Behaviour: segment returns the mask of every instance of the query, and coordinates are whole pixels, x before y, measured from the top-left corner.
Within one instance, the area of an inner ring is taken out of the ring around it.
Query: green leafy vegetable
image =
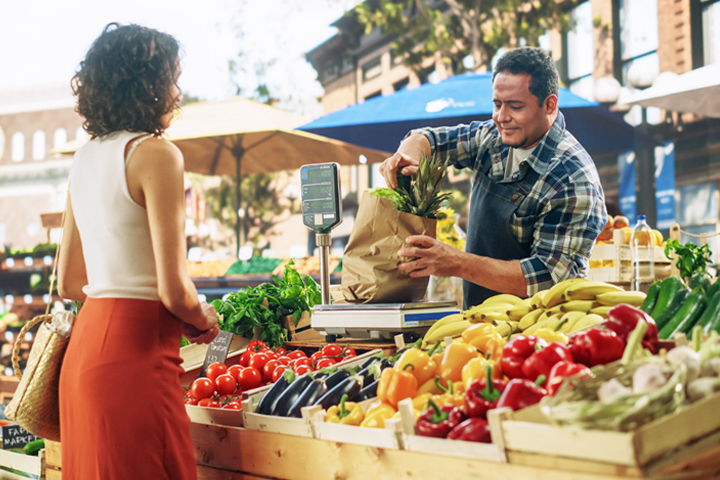
[[[674,251],[677,257],[676,266],[680,272],[680,277],[683,278],[691,277],[695,273],[709,274],[706,267],[712,262],[709,257],[711,256],[711,252],[707,244],[699,247],[692,243],[682,244],[677,240],[669,240],[666,245],[664,251],[667,258],[671,259],[670,251]]]
[[[322,301],[321,291],[316,282],[308,275],[303,278],[292,266],[295,261],[291,260],[285,267],[282,280],[273,275],[273,283],[266,283],[230,294],[224,301],[219,299],[211,302],[221,317],[219,324],[221,329],[250,338],[254,336],[254,327],[263,328],[262,340],[273,346],[280,346],[288,340],[288,333],[282,323],[283,317],[291,315],[296,326],[304,310],[310,312],[311,308]]]

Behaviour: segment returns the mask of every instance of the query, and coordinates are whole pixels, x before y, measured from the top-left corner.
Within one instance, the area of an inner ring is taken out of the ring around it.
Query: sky
[[[358,2],[352,0],[95,0],[0,0],[0,91],[67,84],[93,41],[108,22],[137,23],[175,35],[183,47],[181,86],[184,93],[206,100],[216,100],[235,95],[238,83],[246,96],[250,96],[255,85],[256,65],[265,66],[265,80],[274,96],[284,100],[283,107],[314,117],[322,114],[314,99],[322,95],[322,88],[316,80],[316,73],[302,55],[332,36],[336,30],[330,24]],[[231,79],[228,66],[229,59],[235,59],[245,73]]]

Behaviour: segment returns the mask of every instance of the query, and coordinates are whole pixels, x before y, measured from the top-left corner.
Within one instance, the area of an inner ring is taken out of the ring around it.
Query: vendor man
[[[396,153],[381,164],[380,171],[389,187],[397,188],[396,171],[415,176],[420,158],[436,154],[449,157],[451,166],[475,170],[465,253],[427,236],[411,236],[406,240],[412,246],[399,250],[398,255],[416,259],[398,265],[413,277],[433,275],[441,277],[454,276],[464,278],[464,308],[468,308],[497,293],[509,293],[526,298],[565,279],[587,275],[589,252],[607,220],[602,189],[596,168],[590,156],[566,128],[564,118],[558,109],[558,74],[552,59],[539,48],[524,47],[509,51],[498,62],[493,73],[493,114],[491,120],[450,127],[426,128],[411,131],[401,144]]]

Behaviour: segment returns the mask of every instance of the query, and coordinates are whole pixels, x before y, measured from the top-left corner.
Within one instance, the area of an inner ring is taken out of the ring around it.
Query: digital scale
[[[315,233],[320,259],[320,279],[323,304],[314,306],[311,321],[312,328],[325,335],[327,341],[334,342],[338,336],[379,339],[384,338],[389,339],[399,334],[404,334],[406,341],[412,341],[420,336],[436,321],[450,314],[459,312],[456,302],[425,302],[386,304],[354,304],[342,303],[330,304],[329,249],[332,244],[330,231],[342,222],[342,206],[340,190],[339,163],[321,163],[302,166],[300,170],[303,224]]]

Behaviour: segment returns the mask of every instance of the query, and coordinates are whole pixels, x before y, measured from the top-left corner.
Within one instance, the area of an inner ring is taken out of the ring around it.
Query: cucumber
[[[657,321],[660,314],[666,310],[673,300],[678,291],[685,287],[684,283],[677,277],[672,276],[663,280],[656,302],[650,314],[651,317]]]
[[[710,282],[709,277],[706,273],[698,272],[693,274],[688,281],[688,286],[692,291],[698,288],[702,289],[702,293],[707,293],[711,285]]]
[[[712,297],[708,295],[709,296],[705,297],[709,299],[708,305],[705,311],[702,315],[698,320],[696,324],[704,328],[703,329],[704,333],[710,333],[711,323],[712,319],[717,316],[720,312],[720,290],[716,290]]]
[[[689,293],[683,302],[681,307],[662,329],[658,335],[659,339],[668,339],[678,332],[688,332],[702,313],[707,304],[702,290],[699,288]]]
[[[689,292],[688,288],[682,288],[676,292],[675,296],[665,310],[660,313],[655,319],[658,330],[659,332],[677,312],[681,307],[685,299]]]
[[[45,443],[44,439],[40,439],[27,443],[23,448],[24,453],[28,455],[38,455],[38,453],[41,449],[45,448]]]
[[[654,281],[649,287],[647,295],[640,308],[643,312],[650,314],[654,307],[657,301],[659,293],[662,283],[661,281]]]
[[[717,291],[720,291],[720,281],[716,280],[710,287],[708,290],[707,295],[708,298],[712,298]]]

